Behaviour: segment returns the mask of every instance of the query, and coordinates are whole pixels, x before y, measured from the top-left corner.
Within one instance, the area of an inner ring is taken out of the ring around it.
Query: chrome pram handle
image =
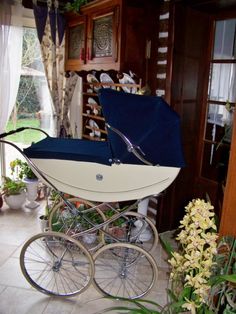
[[[19,128],[18,128],[14,130],[0,134],[0,139],[16,133],[22,132],[22,131],[30,129],[32,130],[36,130],[41,132],[45,134],[48,138],[49,136],[45,131],[38,128],[30,127],[21,127]]]
[[[132,153],[141,161],[145,164],[148,165],[153,166],[153,164],[148,161],[140,154],[145,155],[145,154],[139,146],[131,143],[131,142],[122,132],[115,128],[110,125],[111,124],[106,123],[106,126],[111,130],[114,132],[123,140],[127,147],[128,152]]]

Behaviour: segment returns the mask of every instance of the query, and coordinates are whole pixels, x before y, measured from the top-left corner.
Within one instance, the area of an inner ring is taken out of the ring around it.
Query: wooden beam
[[[234,113],[233,131],[231,143],[231,149],[228,169],[227,180],[225,189],[223,205],[221,218],[220,229],[220,235],[229,235],[236,236],[236,110]]]

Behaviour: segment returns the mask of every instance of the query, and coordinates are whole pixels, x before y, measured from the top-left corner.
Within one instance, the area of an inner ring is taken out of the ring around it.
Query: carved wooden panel
[[[113,17],[114,16],[110,15],[94,20],[93,29],[93,42],[92,53],[93,57],[111,57],[112,55],[112,39],[113,33],[112,35],[113,25]]]
[[[82,57],[82,53],[84,48],[84,35],[85,29],[84,24],[80,24],[73,27],[70,27],[69,31],[68,40],[68,58],[71,59],[77,59]]]

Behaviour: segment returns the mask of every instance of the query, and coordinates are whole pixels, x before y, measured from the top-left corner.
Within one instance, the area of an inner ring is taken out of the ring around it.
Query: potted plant
[[[18,209],[22,207],[22,206],[25,202],[26,198],[26,194],[25,190],[26,188],[26,184],[20,180],[15,180],[8,177],[3,177],[2,193],[0,194],[4,195],[4,199],[8,206],[12,209]]]
[[[88,230],[92,228],[94,224],[96,226],[102,223],[103,221],[103,219],[99,212],[98,213],[95,209],[94,211],[89,212],[80,218],[79,222],[81,227],[81,230]],[[98,230],[93,230],[95,231],[89,231],[83,234],[82,237],[84,243],[87,244],[92,244],[96,242],[97,238],[99,233]],[[80,205],[79,209],[83,211],[85,209],[85,205],[84,204],[80,204]],[[85,218],[92,222],[90,224]]]
[[[60,200],[59,194],[51,188],[47,187],[46,190],[46,202],[44,214],[40,215],[39,218],[40,223],[40,227],[43,232],[49,227],[49,218],[51,211],[54,207]]]
[[[34,200],[38,199],[37,198],[38,194],[38,179],[28,164],[28,163],[23,161],[19,159],[16,159],[10,162],[10,166],[12,174],[13,175],[15,174],[17,177],[25,182],[27,191],[27,198],[29,202],[25,206],[31,209],[36,208],[40,204]]]
[[[86,0],[73,0],[71,1],[66,3],[65,8],[65,10],[69,12],[70,11],[74,12],[79,13],[80,11],[81,6],[86,4],[90,1]]]
[[[123,217],[121,216],[108,225],[107,232],[116,238],[121,239],[119,240],[124,240],[127,230],[126,232],[127,225],[125,224],[124,224],[127,220]],[[122,209],[117,209],[115,210],[111,208],[105,210],[104,212],[105,216],[108,220],[120,212],[124,211],[127,208],[125,207]],[[106,235],[105,238],[106,243],[108,243],[113,242],[112,237],[109,237],[109,235]]]

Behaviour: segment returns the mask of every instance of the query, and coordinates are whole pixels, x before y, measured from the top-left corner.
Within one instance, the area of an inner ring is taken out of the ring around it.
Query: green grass
[[[41,133],[41,132],[33,130],[25,130],[25,131],[14,134],[7,137],[6,139],[13,142],[17,143],[30,144],[33,142],[37,142],[45,136]],[[19,119],[16,124],[16,128],[23,127],[29,127],[40,128],[40,121],[37,119]],[[16,129],[13,125],[12,121],[9,121],[6,130],[7,132]]]

